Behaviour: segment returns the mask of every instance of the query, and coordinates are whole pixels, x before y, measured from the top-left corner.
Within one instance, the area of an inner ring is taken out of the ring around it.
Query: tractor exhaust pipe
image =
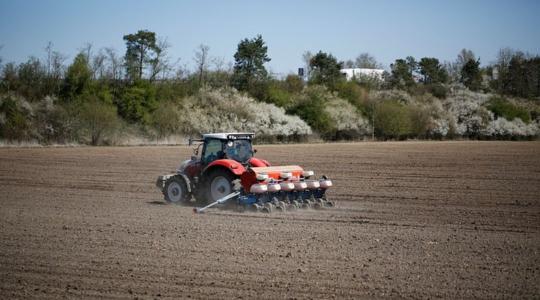
[[[192,209],[194,213],[204,213],[205,210],[218,204],[220,204],[224,203],[230,199],[240,195],[240,192],[234,192],[230,194],[221,198],[214,202],[209,204],[208,205],[201,208],[196,207]]]

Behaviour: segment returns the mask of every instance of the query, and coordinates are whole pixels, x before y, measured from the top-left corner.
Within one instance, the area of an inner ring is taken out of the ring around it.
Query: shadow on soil
[[[167,205],[167,203],[166,202],[154,200],[155,201],[149,201],[146,203],[153,205]]]

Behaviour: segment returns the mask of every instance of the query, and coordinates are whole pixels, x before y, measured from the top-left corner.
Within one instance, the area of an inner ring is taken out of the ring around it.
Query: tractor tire
[[[204,185],[206,202],[210,203],[214,202],[221,198],[226,196],[235,191],[234,190],[233,181],[238,178],[230,172],[226,170],[222,169],[215,169],[210,172],[207,177],[205,181],[205,187]]]
[[[185,204],[189,201],[190,197],[185,180],[179,177],[175,176],[168,179],[165,183],[163,191],[164,197],[167,202],[175,204]]]

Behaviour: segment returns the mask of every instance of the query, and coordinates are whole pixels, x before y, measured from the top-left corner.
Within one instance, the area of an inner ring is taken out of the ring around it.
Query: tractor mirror
[[[253,149],[253,153],[257,153],[257,149]]]

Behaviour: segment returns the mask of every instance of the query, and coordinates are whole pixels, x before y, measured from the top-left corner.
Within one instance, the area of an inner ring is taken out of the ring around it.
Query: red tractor
[[[214,133],[202,135],[202,139],[194,140],[190,139],[190,146],[195,142],[201,142],[194,150],[194,156],[183,162],[174,174],[159,176],[156,183],[157,187],[162,191],[167,202],[184,204],[191,203],[193,197],[199,203],[210,204],[203,208],[194,210],[200,213],[207,208],[234,199],[239,208],[268,212],[275,210],[283,211],[303,207],[312,207],[316,208],[333,206],[335,204],[326,198],[326,190],[332,186],[332,182],[324,176],[320,179],[311,179],[314,175],[312,171],[304,171],[300,166],[273,166],[267,161],[253,156],[256,151],[252,147],[253,133]]]

